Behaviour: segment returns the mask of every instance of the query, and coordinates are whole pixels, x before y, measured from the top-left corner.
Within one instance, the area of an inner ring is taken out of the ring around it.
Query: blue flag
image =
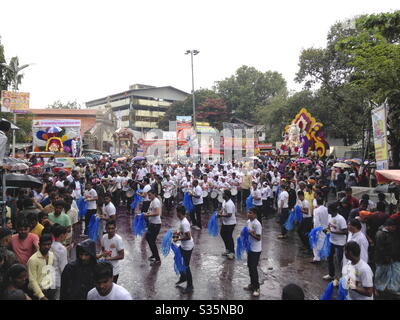
[[[309,239],[309,241],[311,249],[314,249],[317,244],[318,240],[319,233],[322,232],[323,228],[324,227],[318,227],[313,229],[308,233]]]
[[[171,229],[170,228],[164,236],[162,241],[161,248],[162,253],[165,257],[169,254],[171,247],[173,236],[173,230]]]
[[[142,214],[137,214],[134,218],[134,220],[132,226],[132,233],[136,236],[143,236],[143,235],[146,231],[147,224],[145,218],[144,213],[140,213]]]
[[[215,211],[212,215],[208,222],[208,232],[211,236],[215,237],[218,236],[218,222],[217,211]]]
[[[87,212],[87,208],[88,204],[87,203],[82,196],[76,201],[78,208],[79,218],[84,218]]]
[[[295,211],[293,210],[291,210],[287,220],[284,225],[285,229],[289,231],[293,230],[295,222]]]
[[[99,228],[99,224],[100,220],[94,213],[91,217],[88,227],[88,235],[90,239],[96,242],[98,237]]]
[[[186,212],[190,213],[191,212],[194,210],[194,207],[191,196],[190,197],[189,193],[185,192],[184,195],[183,205],[185,208]]]
[[[333,282],[330,282],[327,286],[323,294],[320,299],[321,300],[332,300],[333,296],[334,286],[333,287]]]
[[[251,243],[250,242],[248,230],[247,226],[242,229],[242,231],[240,237],[237,238],[236,256],[238,260],[241,260],[244,251],[249,252],[250,250]]]
[[[184,265],[184,261],[182,256],[181,253],[180,248],[178,248],[175,244],[171,243],[171,248],[174,253],[174,269],[177,275],[184,273],[186,273],[186,266]]]

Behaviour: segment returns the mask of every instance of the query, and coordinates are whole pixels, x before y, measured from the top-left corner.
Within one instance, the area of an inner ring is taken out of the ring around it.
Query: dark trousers
[[[181,254],[183,258],[185,267],[186,267],[186,271],[185,273],[181,273],[180,278],[180,280],[186,280],[187,282],[187,287],[189,288],[193,288],[192,273],[191,275],[190,265],[190,261],[193,249],[191,250],[185,250],[180,247]]]
[[[250,189],[243,189],[241,190],[242,192],[242,205],[245,209],[246,203],[246,199],[249,197],[250,193]]]
[[[156,243],[156,240],[161,228],[161,224],[154,224],[150,223],[148,226],[148,230],[146,234],[146,239],[149,245],[150,249],[152,253],[152,257],[154,257],[158,262],[160,259],[160,258],[158,250]]]
[[[126,191],[121,191],[121,199],[123,203],[126,203],[127,199],[126,195]]]
[[[170,198],[164,199],[165,207],[169,213],[172,209],[173,205],[172,206],[173,201],[173,197],[171,196]]]
[[[116,208],[120,205],[121,195],[121,189],[117,189],[112,195],[112,201],[114,205]]]
[[[280,219],[281,229],[281,233],[282,235],[286,235],[287,231],[284,225],[287,220],[289,216],[289,208],[282,208],[281,210]]]
[[[222,224],[220,233],[225,245],[226,251],[231,253],[235,253],[233,236],[232,235],[235,228],[235,225],[226,225]]]
[[[257,252],[249,251],[247,255],[247,263],[249,270],[250,279],[251,283],[251,286],[253,290],[259,289],[259,280],[257,267],[260,259],[261,252]]]
[[[85,230],[84,232],[87,236],[89,231],[88,227],[92,216],[92,215],[97,213],[97,209],[90,209],[92,210],[87,210],[87,212],[85,216]]]
[[[263,210],[263,206],[261,205],[257,206],[252,206],[256,208],[257,215],[257,219],[261,224],[262,225]]]
[[[194,211],[190,212],[190,216],[191,218],[192,224],[197,226],[200,228],[202,228],[201,213],[202,204],[200,204],[193,206],[195,207]]]
[[[303,244],[306,248],[311,249],[310,247],[308,235],[307,234],[312,230],[313,224],[313,218],[311,217],[307,217],[309,218],[303,218],[299,226],[298,230],[298,234]]]
[[[332,277],[336,276],[335,275],[335,260],[334,258],[336,253],[338,263],[338,267],[341,268],[342,267],[342,263],[343,257],[344,246],[341,246],[335,245],[331,243],[330,254],[328,258],[329,275]],[[341,269],[339,269],[339,273],[341,273]]]

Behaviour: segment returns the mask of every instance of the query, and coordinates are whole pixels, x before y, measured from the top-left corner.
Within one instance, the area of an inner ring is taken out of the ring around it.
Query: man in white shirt
[[[68,253],[66,248],[63,244],[67,236],[67,228],[63,226],[59,225],[54,225],[52,228],[52,233],[55,239],[51,246],[51,250],[54,255],[54,261],[53,265],[55,270],[56,292],[55,299],[58,300],[60,299],[61,275],[65,267],[68,263]]]
[[[330,232],[330,243],[331,245],[330,250],[330,254],[328,260],[329,274],[324,276],[323,279],[330,281],[335,278],[335,260],[334,258],[336,254],[338,264],[339,272],[342,268],[343,250],[345,243],[346,245],[347,231],[347,226],[346,221],[342,215],[338,214],[338,203],[334,202],[328,206],[328,210],[330,217],[328,223],[328,228],[325,230]]]
[[[236,224],[236,207],[234,203],[231,198],[232,198],[230,190],[225,190],[223,195],[224,201],[222,204],[222,211],[218,215],[218,217],[222,217],[222,224],[220,233],[225,245],[226,252],[221,255],[228,257],[228,259],[233,260],[235,255],[234,242],[232,235]]]
[[[108,262],[101,262],[96,264],[94,268],[94,274],[95,288],[89,291],[87,296],[87,300],[133,300],[129,292],[124,288],[120,286],[113,282],[113,266]]]
[[[199,185],[198,180],[194,180],[192,185],[193,187],[192,199],[195,210],[190,213],[191,218],[192,222],[192,227],[197,230],[202,230],[201,211],[203,203],[202,190],[202,189]]]
[[[298,234],[301,240],[305,250],[310,250],[309,242],[308,238],[308,234],[311,230],[313,225],[313,222],[311,214],[310,215],[309,201],[305,200],[304,192],[300,191],[297,192],[297,197],[298,199],[296,205],[300,207],[301,209],[302,215],[302,219],[298,229]]]
[[[102,251],[98,258],[104,257],[105,261],[107,261],[111,263],[113,267],[113,282],[117,283],[120,271],[120,260],[124,260],[124,247],[122,237],[116,234],[116,223],[113,219],[106,222],[106,230],[107,234],[103,235],[101,242]]]
[[[185,272],[180,274],[180,278],[176,284],[177,286],[182,283],[187,282],[187,286],[182,293],[189,293],[193,292],[193,287],[192,276],[190,268],[190,261],[192,253],[194,246],[194,242],[191,233],[190,228],[190,224],[185,215],[185,209],[183,206],[179,205],[176,210],[177,210],[177,216],[180,221],[179,230],[178,232],[175,232],[175,241],[181,241],[180,249],[184,262],[186,268]]]
[[[145,213],[145,217],[149,218],[148,230],[146,234],[146,239],[151,250],[152,254],[149,258],[149,261],[151,261],[150,266],[156,266],[161,264],[161,262],[158,250],[156,243],[157,237],[160,231],[161,227],[161,210],[162,208],[161,201],[157,198],[154,190],[150,190],[147,194],[151,202],[150,203],[149,209],[147,213]]]
[[[261,191],[261,195],[263,206],[263,211],[264,217],[268,217],[271,212],[271,205],[272,203],[270,199],[273,199],[273,195],[272,190],[269,185],[268,182],[264,182]]]
[[[317,205],[313,213],[314,214],[313,219],[313,228],[316,228],[321,227],[325,230],[328,227],[329,217],[328,209],[323,205],[324,200],[321,198],[317,198],[316,203],[317,201]],[[317,244],[313,250],[314,257],[312,263],[317,263],[320,261],[319,252],[322,249],[326,235],[324,232],[321,232],[318,238]]]
[[[88,228],[92,215],[97,213],[97,203],[98,197],[97,192],[93,189],[92,185],[90,182],[86,183],[86,190],[84,194],[84,198],[87,203],[87,212],[85,216],[85,234],[88,234]]]
[[[262,248],[261,238],[262,234],[262,228],[261,224],[257,219],[257,213],[255,209],[251,208],[248,212],[247,216],[248,216],[247,226],[249,235],[250,246],[250,250],[247,254],[247,264],[249,269],[250,281],[251,281],[250,285],[244,288],[245,290],[252,291],[254,297],[258,297],[260,295],[258,271],[257,268],[261,254]]]
[[[112,197],[110,193],[106,193],[104,197],[104,202],[102,208],[102,214],[101,219],[102,225],[101,229],[104,234],[106,231],[105,226],[106,228],[106,223],[111,220],[116,220],[116,209],[113,203],[112,202]]]
[[[348,235],[347,242],[353,241],[357,243],[360,247],[361,252],[360,253],[360,257],[364,262],[368,263],[368,253],[369,243],[366,237],[361,231],[362,226],[361,225],[360,221],[356,219],[354,219],[349,221],[348,225],[348,229],[349,233]],[[344,256],[343,261],[343,266],[345,266],[348,262],[346,258]]]
[[[373,300],[373,273],[369,265],[365,261],[360,258],[360,253],[361,249],[357,242],[353,241],[349,241],[344,247],[344,253],[348,263],[343,267],[342,271],[342,275],[346,282],[349,286],[348,294],[346,300]]]
[[[284,183],[279,187],[281,188],[278,200],[278,213],[280,218],[281,230],[281,235],[278,236],[278,239],[283,239],[287,238],[287,231],[284,225],[286,222],[289,216],[289,207],[288,203],[289,199],[289,195],[287,191],[287,187]]]
[[[255,207],[257,211],[257,219],[262,225],[262,204],[263,206],[261,191],[258,187],[258,186],[257,182],[253,181],[251,190],[252,202],[253,207]]]

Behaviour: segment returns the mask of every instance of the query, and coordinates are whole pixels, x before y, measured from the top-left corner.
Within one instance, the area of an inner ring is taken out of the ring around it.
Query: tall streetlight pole
[[[194,77],[193,60],[193,56],[198,54],[200,52],[197,50],[187,50],[185,53],[186,55],[189,54],[191,55],[191,62],[192,80],[192,93],[193,111],[193,125],[195,133],[196,133],[196,122],[195,103],[195,98],[194,81]]]

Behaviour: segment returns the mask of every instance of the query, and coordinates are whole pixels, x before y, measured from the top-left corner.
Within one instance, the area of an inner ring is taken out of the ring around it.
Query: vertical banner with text
[[[387,121],[386,104],[372,110],[371,112],[372,118],[372,122],[374,137],[374,141],[376,164],[378,170],[385,170],[389,169],[389,160],[387,138]]]

